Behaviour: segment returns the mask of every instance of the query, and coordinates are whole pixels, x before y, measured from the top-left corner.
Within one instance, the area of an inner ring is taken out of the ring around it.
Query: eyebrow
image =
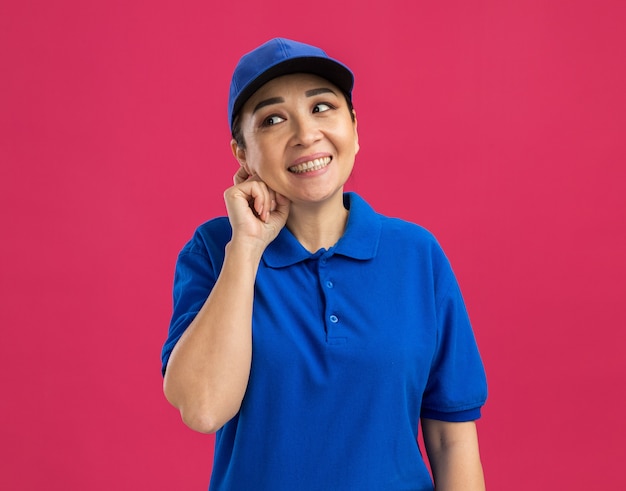
[[[323,87],[322,88],[318,88],[309,90],[305,92],[305,96],[308,97],[312,97],[321,94],[327,93],[331,93],[336,95],[334,91],[329,88]]]
[[[284,103],[285,99],[282,97],[273,97],[261,101],[255,106],[253,110],[253,114],[260,109],[269,105]],[[305,92],[305,97],[312,97],[321,94],[327,93],[331,93],[336,95],[334,91],[329,88],[322,87],[320,88],[310,89]]]
[[[260,109],[266,106],[285,102],[284,98],[280,97],[272,97],[274,98],[269,98],[265,100],[261,101],[255,106],[253,110],[253,114]]]

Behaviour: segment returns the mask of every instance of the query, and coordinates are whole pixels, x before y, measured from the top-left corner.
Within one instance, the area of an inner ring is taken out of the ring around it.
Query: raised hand
[[[290,204],[289,200],[271,189],[257,176],[249,176],[244,168],[240,167],[233,179],[235,185],[225,191],[224,197],[231,226],[233,230],[233,241],[249,241],[264,249],[278,234],[286,222],[288,216]]]

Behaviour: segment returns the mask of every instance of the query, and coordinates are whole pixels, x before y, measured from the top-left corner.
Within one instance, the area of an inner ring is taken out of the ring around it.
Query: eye
[[[334,108],[333,107],[333,106],[327,103],[319,103],[315,105],[313,109],[313,113],[318,113],[327,111]]]
[[[272,115],[263,120],[263,126],[271,126],[279,123],[285,120],[281,117],[276,115]]]

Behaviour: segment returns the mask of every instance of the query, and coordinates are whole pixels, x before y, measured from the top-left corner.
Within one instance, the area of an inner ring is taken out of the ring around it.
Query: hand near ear
[[[226,190],[224,194],[227,210],[233,233],[233,240],[255,241],[261,245],[263,249],[276,237],[286,222],[289,211],[290,203],[285,197],[273,191],[257,176],[250,176],[242,165],[233,178],[234,186]]]

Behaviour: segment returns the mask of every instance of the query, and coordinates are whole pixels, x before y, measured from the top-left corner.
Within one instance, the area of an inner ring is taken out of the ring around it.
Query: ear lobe
[[[238,145],[235,139],[231,139],[231,151],[241,167],[245,170],[248,175],[251,175],[247,163],[246,149]]]
[[[359,151],[360,149],[359,140],[357,128],[357,124],[356,113],[353,109],[354,118],[353,122],[355,141],[355,156]]]
[[[246,161],[246,153],[244,148],[240,147],[235,139],[232,139],[230,143],[233,155],[239,163],[241,166],[245,165]]]

